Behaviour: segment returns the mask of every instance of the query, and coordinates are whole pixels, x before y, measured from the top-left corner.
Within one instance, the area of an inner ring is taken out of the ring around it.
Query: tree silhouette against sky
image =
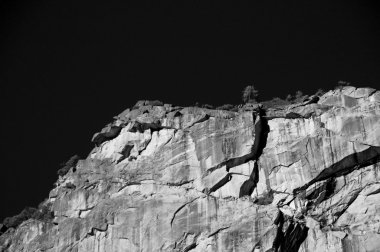
[[[253,103],[257,102],[258,98],[258,90],[255,89],[254,85],[249,85],[245,87],[242,93],[242,99],[244,103],[249,103],[247,102]]]

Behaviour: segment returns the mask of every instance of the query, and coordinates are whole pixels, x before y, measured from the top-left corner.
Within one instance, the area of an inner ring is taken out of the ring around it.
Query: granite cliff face
[[[59,178],[46,203],[50,203],[55,218],[50,222],[29,219],[15,229],[8,229],[0,238],[1,251],[229,251],[380,251],[380,92],[369,88],[344,87],[343,89],[330,91],[320,97],[313,96],[300,103],[265,110],[256,105],[241,107],[238,112],[190,107],[178,107],[143,101],[117,116],[114,121],[94,136],[93,141],[96,145],[87,158],[78,162],[66,175]]]

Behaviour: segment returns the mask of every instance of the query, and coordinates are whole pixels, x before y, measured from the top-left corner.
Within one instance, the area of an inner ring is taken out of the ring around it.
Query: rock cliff
[[[0,238],[1,251],[168,251],[379,251],[380,245],[380,92],[369,88],[345,87],[325,93],[322,97],[312,96],[300,103],[264,109],[258,105],[244,106],[237,111],[217,110],[194,107],[178,107],[157,102],[142,101],[118,115],[115,120],[94,136],[93,141],[96,146],[86,158],[73,165],[66,175],[60,177],[45,204],[55,215],[51,221],[32,219],[26,220],[16,228],[8,228]]]

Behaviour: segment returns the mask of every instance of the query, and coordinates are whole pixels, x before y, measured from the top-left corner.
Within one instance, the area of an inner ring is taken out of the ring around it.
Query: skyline
[[[84,159],[92,148],[91,137],[126,108],[131,107],[139,100],[158,100],[176,105],[187,106],[197,103],[217,105],[241,103],[241,92],[245,86],[253,83],[260,93],[262,101],[277,97],[283,98],[300,90],[307,94],[315,93],[319,88],[326,90],[334,88],[340,80],[346,81],[357,87],[370,87],[378,89],[380,81],[380,21],[378,9],[374,1],[304,3],[300,4],[281,3],[277,5],[257,3],[246,6],[197,6],[182,6],[178,3],[153,4],[147,8],[138,8],[127,2],[104,3],[100,1],[16,1],[0,2],[0,89],[3,115],[1,136],[2,140],[3,180],[1,184],[1,197],[5,207],[0,210],[0,219],[17,214],[26,206],[37,206],[48,194],[58,177],[56,173],[60,164],[76,153]]]

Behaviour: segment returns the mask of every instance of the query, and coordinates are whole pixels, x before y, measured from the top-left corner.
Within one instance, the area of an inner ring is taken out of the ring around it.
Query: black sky
[[[155,1],[151,3],[146,1],[71,1],[67,0],[25,1],[0,1],[0,42],[1,150],[0,219],[16,214],[26,206],[37,206],[48,194],[57,178],[56,172],[60,164],[75,153],[85,157],[92,147],[90,138],[116,115],[140,99],[157,99],[177,105],[190,105],[196,102],[218,105],[229,103],[239,104],[241,89],[248,83],[254,83],[259,90],[263,100],[278,96],[283,97],[300,89],[309,95],[319,88],[332,89],[340,79],[358,86],[380,87],[380,14],[376,1],[280,1],[276,4],[266,1],[253,1],[249,6],[235,2],[223,5],[220,1],[210,2]]]

